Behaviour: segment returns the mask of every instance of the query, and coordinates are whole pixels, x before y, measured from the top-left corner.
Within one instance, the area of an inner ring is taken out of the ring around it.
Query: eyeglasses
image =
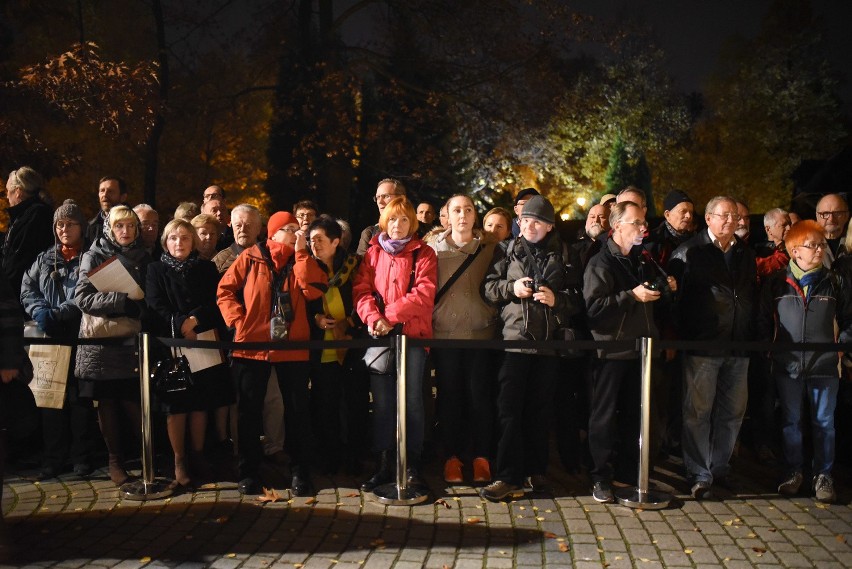
[[[60,221],[55,224],[55,228],[58,230],[63,231],[71,228],[75,226],[79,226],[80,224],[81,223],[71,222],[64,222]]]
[[[620,223],[635,225],[633,226],[640,227],[647,227],[649,223],[645,220],[634,220],[632,221],[623,221]]]
[[[278,230],[279,231],[283,231],[286,233],[294,233],[298,231],[298,228],[284,227],[283,227]]]
[[[825,251],[828,247],[828,242],[821,242],[816,244],[812,243],[808,244],[809,243],[803,243],[799,246],[812,250],[821,250]]]
[[[826,220],[832,217],[837,218],[847,214],[850,212],[847,210],[839,210],[837,211],[829,211],[817,212],[817,215],[822,219]]]
[[[312,213],[300,213],[302,214],[297,214],[294,216],[298,219],[302,220],[313,219],[316,215]]]
[[[738,221],[742,219],[740,215],[736,213],[732,213],[711,213],[710,215],[716,216],[727,220],[734,221]]]
[[[398,196],[400,194],[378,194],[373,197],[374,201],[378,203],[380,201],[386,201],[394,198]]]

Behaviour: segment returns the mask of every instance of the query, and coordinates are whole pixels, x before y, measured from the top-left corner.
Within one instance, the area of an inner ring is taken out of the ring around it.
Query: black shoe
[[[241,495],[249,495],[260,494],[260,487],[256,480],[252,478],[248,477],[241,480],[238,484],[238,489]]]
[[[420,474],[419,469],[415,467],[409,467],[406,471],[406,483],[408,487],[424,489],[427,488],[427,484]]]
[[[315,495],[315,491],[308,476],[298,475],[293,475],[291,483],[291,491],[294,497],[303,497]]]
[[[544,493],[551,493],[552,488],[546,476],[539,474],[525,478],[523,486],[525,492],[532,492],[541,494]]]
[[[73,465],[73,472],[75,476],[82,477],[86,477],[90,475],[93,471],[93,467],[88,463],[77,463]]]
[[[592,491],[592,496],[594,500],[600,503],[614,503],[615,501],[610,482],[604,481],[598,481],[594,483]]]
[[[726,490],[734,494],[739,494],[742,490],[742,483],[733,475],[728,473],[728,475],[714,479],[713,484]]]
[[[34,476],[34,480],[39,481],[56,478],[59,473],[59,469],[51,466],[45,466]]]
[[[377,487],[394,481],[394,474],[392,465],[393,461],[393,457],[390,451],[382,451],[379,458],[379,466],[377,471],[366,481],[361,486],[361,490],[365,492],[371,492]]]

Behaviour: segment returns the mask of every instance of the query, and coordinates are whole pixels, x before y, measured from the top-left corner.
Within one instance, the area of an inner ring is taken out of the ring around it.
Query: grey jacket
[[[34,320],[41,311],[54,310],[58,324],[58,331],[63,336],[77,337],[80,321],[80,311],[74,300],[75,290],[78,280],[81,255],[66,262],[60,252],[60,245],[56,245],[39,254],[34,263],[23,276],[21,291],[21,302],[28,316]]]
[[[438,290],[442,289],[444,285],[462,264],[482,246],[482,249],[474,260],[464,271],[436,304],[433,313],[433,329],[435,338],[446,339],[493,339],[498,331],[497,312],[495,308],[486,302],[482,296],[482,284],[491,266],[495,243],[483,243],[479,235],[461,249],[453,244],[450,235],[452,230],[445,230],[428,243],[436,252],[438,259]]]

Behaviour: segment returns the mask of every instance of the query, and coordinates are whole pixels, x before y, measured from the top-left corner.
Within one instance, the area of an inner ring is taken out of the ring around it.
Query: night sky
[[[685,91],[700,91],[703,82],[715,67],[720,49],[727,38],[733,35],[751,38],[759,31],[762,19],[771,4],[771,0],[648,0],[644,1],[604,0],[576,0],[571,4],[603,21],[640,23],[650,26],[668,57],[669,70],[676,79],[678,86]],[[852,115],[852,34],[849,30],[852,23],[852,0],[811,0],[813,13],[822,20],[829,59],[835,70],[844,75],[841,94],[846,113]]]

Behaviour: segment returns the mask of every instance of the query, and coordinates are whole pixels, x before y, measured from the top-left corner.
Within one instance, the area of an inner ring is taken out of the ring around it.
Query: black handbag
[[[157,361],[151,374],[151,382],[158,397],[162,400],[167,402],[176,396],[189,390],[194,384],[189,364],[187,358],[180,352],[180,348],[173,348],[171,357]],[[172,337],[176,337],[174,318],[173,316],[171,321],[172,329]]]

